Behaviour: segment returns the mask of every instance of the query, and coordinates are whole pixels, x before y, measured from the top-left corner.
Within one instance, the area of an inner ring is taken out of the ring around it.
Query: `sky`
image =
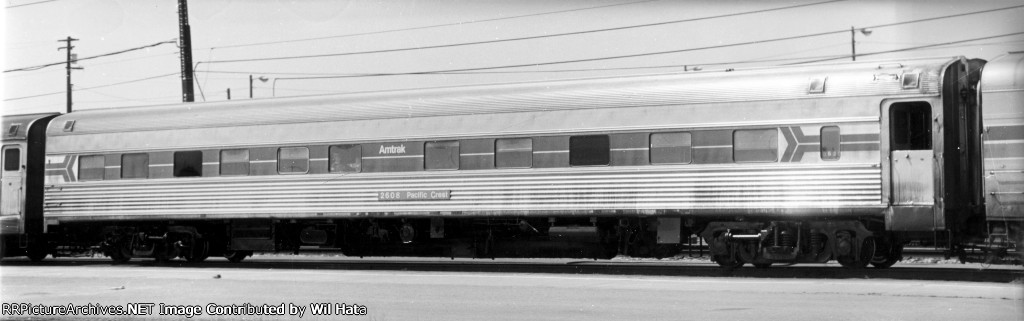
[[[192,0],[188,5],[195,76],[195,102],[228,100],[249,99],[250,74],[254,99],[401,89],[678,72],[697,66],[705,71],[780,65],[826,59],[851,60],[851,27],[858,28],[855,37],[858,60],[882,60],[914,57],[961,56],[990,60],[1004,53],[1024,50],[1024,1],[923,1],[835,0],[766,1],[577,0],[561,1],[430,0],[359,1],[330,0]],[[6,0],[2,18],[2,115],[65,111],[66,103],[66,55],[59,40],[71,36],[81,69],[72,72],[74,110],[181,103],[182,87],[177,0]]]

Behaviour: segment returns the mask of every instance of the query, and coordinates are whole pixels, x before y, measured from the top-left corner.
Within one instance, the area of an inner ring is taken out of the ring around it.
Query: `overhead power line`
[[[827,59],[832,60],[849,58],[849,54],[834,55],[825,55],[783,58],[760,59],[732,61],[661,65],[622,67],[565,69],[529,70],[487,71],[445,72],[408,74],[404,73],[387,74],[377,73],[352,73],[348,74],[326,73],[267,72],[263,71],[201,71],[210,74],[272,75],[299,76],[297,77],[277,77],[277,79],[306,79],[300,76],[354,76],[358,77],[416,75],[474,75],[497,74],[562,73],[629,70],[660,69],[692,67],[723,66],[748,64],[781,62],[797,60],[808,60]],[[921,48],[907,48],[897,49],[893,52],[916,50],[939,47],[946,47],[956,44],[962,45],[975,40],[966,40],[947,43],[925,45]],[[1024,42],[1023,39],[1010,42],[994,42],[969,45],[1013,45]],[[888,51],[880,51],[864,54],[868,55],[874,55],[892,52]],[[213,79],[236,79],[238,78],[215,77]]]
[[[833,57],[836,55],[827,55],[807,57],[783,58],[773,58],[781,56],[790,56],[794,54],[807,51],[818,50],[829,47],[844,46],[848,45],[847,41],[840,42],[816,48],[756,59],[757,60],[736,61],[713,63],[696,64],[690,63],[686,64],[622,67],[598,68],[558,69],[534,70],[485,71],[453,72],[444,72],[424,75],[462,75],[485,74],[512,74],[535,73],[556,73],[602,71],[625,70],[648,69],[681,68],[688,66],[692,67],[697,66],[722,65],[757,63],[786,61],[795,60]],[[267,75],[294,76],[335,76],[358,75],[372,75],[378,73],[349,73],[345,74],[333,73],[285,72],[259,71],[217,70],[198,71],[200,72],[212,74]],[[206,79],[235,79],[237,78],[211,77],[206,77]],[[1001,43],[989,43],[992,44],[1003,44]]]
[[[279,79],[328,79],[374,77],[416,75],[449,74],[472,74],[466,71],[497,69],[502,68],[508,68],[508,66],[495,66],[491,67],[470,68],[414,72],[394,73],[374,73],[322,76],[300,77],[278,78]],[[741,64],[787,61],[805,59],[813,59],[791,64],[802,64],[832,60],[839,59],[849,58],[849,55],[830,55],[825,56],[790,58],[785,58],[739,61],[703,63],[697,63],[687,64],[686,66],[736,65]],[[877,55],[882,54],[917,50],[983,40],[1020,35],[1024,35],[1024,31],[1019,32],[983,37],[959,40],[940,43],[889,50],[864,53],[864,55]],[[670,65],[668,66],[660,66],[599,69],[601,70],[634,69],[667,68],[665,67],[683,67],[684,65]],[[578,69],[576,70],[560,70],[556,72],[593,71],[598,69]],[[516,71],[492,72],[490,72],[493,73],[512,73]]]
[[[39,1],[35,2],[27,3],[16,5],[6,6],[5,8],[9,9],[12,8],[21,7],[39,4],[57,1],[58,0],[42,0],[44,1]]]
[[[72,89],[75,91],[83,91],[126,84],[138,82],[171,76],[180,74],[177,72],[165,74],[143,78],[120,82],[90,87]],[[20,100],[39,97],[61,94],[65,94],[65,91],[61,91],[57,92],[54,92],[42,94],[12,98],[4,99],[4,101],[9,101]]]
[[[286,56],[272,57],[205,61],[205,63],[226,63],[283,60],[316,58],[396,52],[454,47],[520,41],[556,37],[615,31],[656,26],[732,17],[813,6],[845,1],[849,0],[830,0],[826,1],[766,9],[710,16],[661,22],[626,26],[561,33],[493,40],[413,47],[399,48],[354,52],[308,55]]]
[[[598,6],[545,12],[514,16],[467,21],[423,26],[357,33],[338,35],[275,41],[251,43],[211,47],[208,49],[218,49],[235,48],[255,46],[278,44],[301,42],[319,40],[341,38],[370,35],[435,28],[452,26],[456,26],[479,23],[523,18],[564,13],[581,11],[605,8],[630,5],[657,1],[659,0],[645,0],[639,1]]]
[[[90,67],[100,66],[131,61],[160,58],[167,56],[178,55],[180,51],[176,51],[172,52],[168,52],[148,55],[146,56],[121,59],[107,61],[100,63],[94,63],[90,64]]]
[[[910,51],[943,46],[968,42],[975,41],[992,39],[1024,34],[1024,31],[1014,33],[985,37],[953,41],[919,46],[910,47],[898,49],[873,52],[871,53],[861,54],[858,56],[874,55],[899,52]],[[843,55],[824,59],[812,60],[789,64],[786,65],[814,63],[847,58],[850,56]]]
[[[122,50],[98,55],[81,58],[79,58],[75,61],[80,61],[116,55],[158,46],[164,44],[172,44],[176,43],[176,40],[170,40],[168,41],[164,41],[142,46]],[[34,66],[6,70],[2,71],[5,73],[10,72],[23,71],[27,71],[36,70],[52,66],[60,65],[66,63],[66,61],[61,61],[63,62],[58,62]]]
[[[805,6],[817,5],[846,0],[834,0],[822,2],[738,13],[648,24],[602,29],[590,30],[575,32],[495,40],[439,45],[389,49],[355,52],[324,54],[241,59],[204,61],[208,63],[226,63],[283,60],[317,58],[369,54],[405,51],[485,44],[571,35],[618,30],[692,21],[702,20],[764,12],[776,10],[790,9]],[[667,51],[655,54],[674,53],[697,50],[715,49],[724,47],[764,43],[790,40],[850,32],[848,28],[832,31],[741,43],[729,45],[714,46],[690,49]],[[980,14],[1022,8],[1024,5],[1013,6],[942,16],[877,25],[862,27],[865,29],[889,27]],[[597,59],[601,60],[627,58],[651,54],[641,54],[637,55],[628,55]],[[593,61],[584,59],[576,62]]]
[[[742,45],[775,41],[779,39],[790,39],[799,38],[800,36],[795,37],[790,37],[740,43],[676,50],[671,51],[655,52],[618,56],[605,57],[571,60],[555,61],[547,62],[523,64],[494,66],[440,70],[398,73],[385,73],[354,75],[338,76],[324,76],[296,77],[293,79],[320,79],[361,77],[428,74],[458,72],[488,70],[510,68],[527,67],[551,65],[605,60],[655,55],[708,49],[729,47]],[[939,44],[940,45],[996,38],[1022,34],[1023,32],[1019,32],[988,37],[969,39],[958,41]],[[840,57],[850,57],[847,55]],[[825,34],[834,33],[833,31]],[[848,30],[844,30],[843,32],[848,32]],[[697,65],[705,65],[703,64],[694,64]]]

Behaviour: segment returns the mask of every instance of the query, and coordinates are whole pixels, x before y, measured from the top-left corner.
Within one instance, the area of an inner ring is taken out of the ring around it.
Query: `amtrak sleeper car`
[[[294,251],[329,248],[351,255],[506,256],[613,257],[674,255],[695,234],[707,242],[714,261],[724,266],[837,261],[847,267],[888,267],[901,259],[903,245],[910,240],[935,240],[959,254],[978,249],[997,256],[1015,252],[1024,219],[1024,53],[1010,53],[991,62],[960,57],[682,73],[445,88],[95,110],[37,118],[50,124],[43,136],[46,156],[40,157],[41,197],[29,197],[20,218],[41,218],[37,233],[7,228],[10,191],[4,170],[4,247],[29,250],[34,236],[38,253],[62,253],[98,247],[117,262],[139,257],[200,261],[214,254],[237,262],[256,251]],[[5,166],[8,146],[33,147],[4,136]],[[6,235],[21,234],[19,247]],[[33,176],[32,165],[20,176]]]

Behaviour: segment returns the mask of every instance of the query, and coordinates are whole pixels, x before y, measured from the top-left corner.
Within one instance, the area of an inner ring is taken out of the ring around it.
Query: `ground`
[[[291,305],[304,308],[302,319],[337,319],[341,316],[310,316],[310,303],[343,303],[350,308],[366,307],[366,316],[345,316],[341,319],[382,320],[720,320],[727,319],[792,320],[1024,320],[1024,284],[878,279],[776,279],[725,277],[686,277],[477,272],[426,272],[404,271],[324,270],[314,268],[258,269],[198,267],[121,266],[98,264],[77,266],[1,266],[0,271],[3,303],[28,303],[46,305],[89,304],[124,306],[130,303],[149,303],[169,305],[197,305],[203,314],[195,318],[207,319],[228,317],[207,315],[209,305]],[[182,319],[178,316],[161,316],[158,309],[150,317]],[[280,317],[250,316],[241,319],[276,319]],[[298,315],[287,315],[280,318],[297,319]]]

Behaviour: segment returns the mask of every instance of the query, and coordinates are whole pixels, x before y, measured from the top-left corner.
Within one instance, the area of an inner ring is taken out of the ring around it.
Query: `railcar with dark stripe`
[[[208,103],[82,111],[58,116],[36,116],[35,123],[50,123],[47,130],[4,136],[4,247],[11,253],[65,253],[97,246],[117,262],[137,257],[199,261],[216,254],[238,262],[255,251],[294,251],[329,248],[351,255],[594,257],[672,255],[695,234],[707,242],[714,261],[724,266],[837,261],[848,267],[888,267],[901,259],[903,245],[910,240],[931,240],[956,251],[979,250],[996,255],[1012,252],[1020,241],[1024,209],[1024,53],[1012,53],[989,62],[958,57],[654,75]],[[22,190],[8,189],[8,176],[40,180],[38,193],[23,199],[18,211],[8,209]],[[15,217],[39,223],[35,231],[7,229]],[[31,166],[7,169],[8,156]],[[8,148],[27,150],[22,156],[8,154]]]

